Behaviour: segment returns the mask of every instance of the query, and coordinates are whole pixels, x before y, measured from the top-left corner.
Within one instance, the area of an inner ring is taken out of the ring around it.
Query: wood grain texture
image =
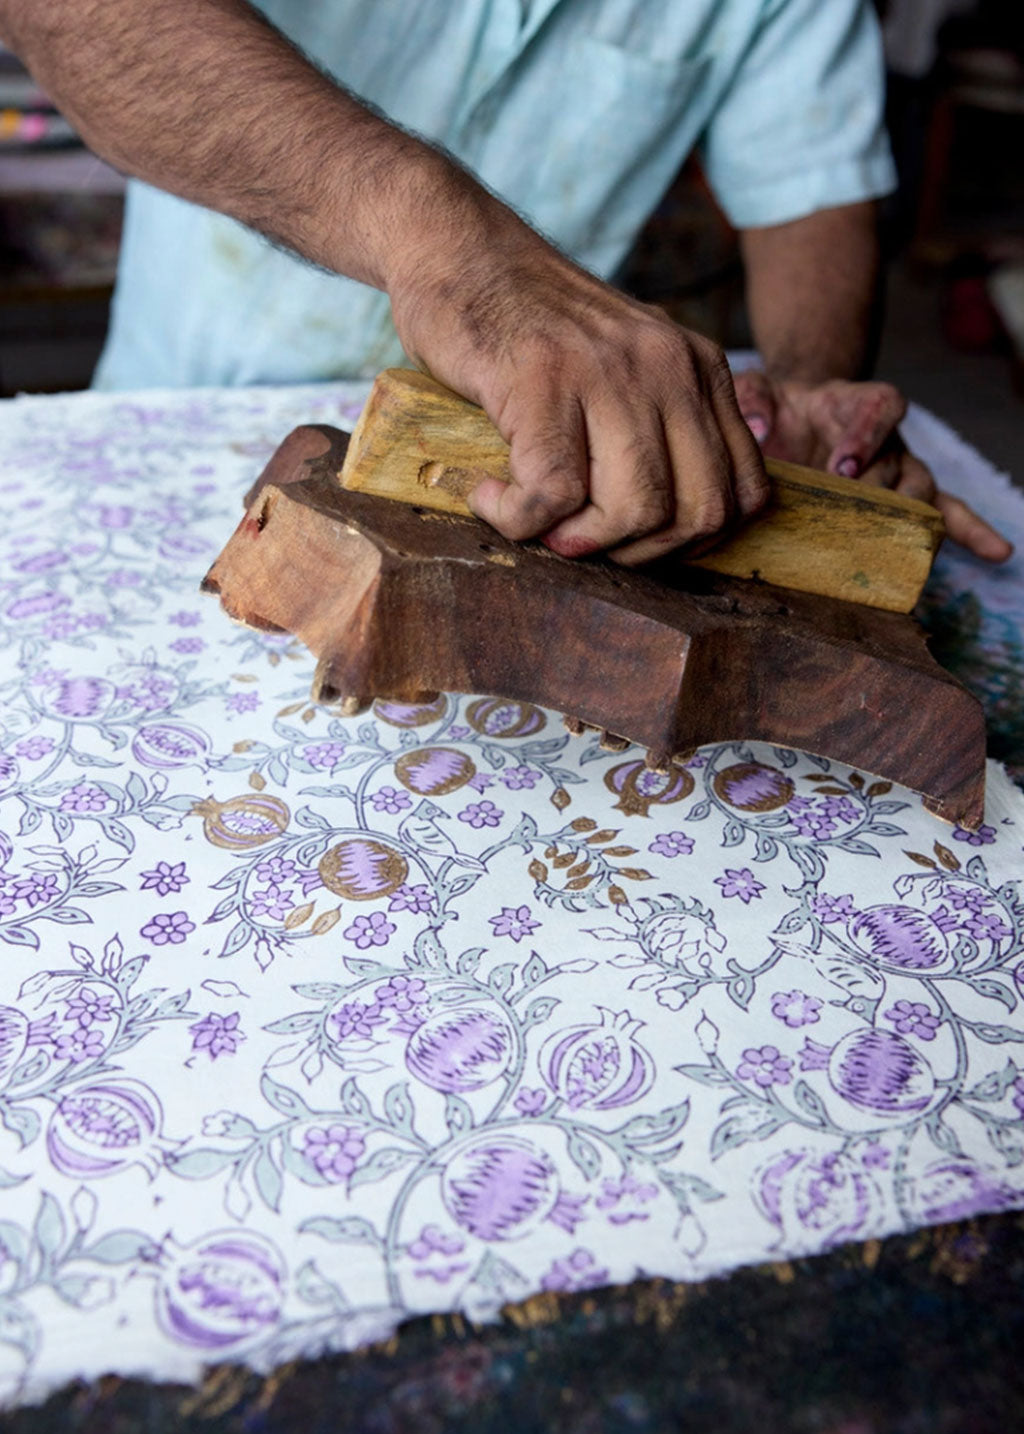
[[[971,828],[981,824],[983,806],[985,745],[982,712],[976,700],[929,657],[921,630],[906,616],[734,579],[667,561],[640,574],[602,559],[573,563],[539,545],[509,543],[478,520],[409,506],[341,488],[335,480],[346,436],[328,427],[296,429],[271,461],[248,511],[204,582],[231,615],[251,625],[295,632],[318,658],[314,696],[355,713],[380,696],[415,702],[441,689],[487,694],[551,706],[647,748],[651,764],[661,767],[711,741],[761,740],[817,753],[921,792],[937,815]]]
[[[944,531],[941,515],[929,505],[882,489],[775,460],[766,461],[773,493],[767,508],[747,526],[730,534],[713,550],[696,559],[677,554],[675,562],[892,611],[910,612],[919,597]],[[445,512],[468,514],[467,495],[484,476],[509,481],[509,448],[483,411],[421,373],[407,370],[387,370],[379,375],[351,439],[340,477],[342,486]]]

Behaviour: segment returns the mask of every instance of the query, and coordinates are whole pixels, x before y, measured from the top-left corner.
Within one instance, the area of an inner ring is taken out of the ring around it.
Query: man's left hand
[[[748,370],[734,376],[740,411],[765,454],[892,489],[934,505],[942,513],[949,537],[983,559],[996,563],[1006,561],[1014,551],[1012,545],[960,499],[938,490],[929,468],[905,449],[897,429],[906,412],[906,400],[894,386],[884,383],[835,380],[814,384],[800,381],[774,380],[760,370]]]

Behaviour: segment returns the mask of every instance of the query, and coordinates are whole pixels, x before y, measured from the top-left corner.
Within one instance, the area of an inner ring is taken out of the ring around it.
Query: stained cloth
[[[29,398],[0,405],[0,484],[7,516],[0,558],[0,1373],[6,1402],[30,1399],[73,1376],[115,1372],[192,1380],[205,1362],[228,1359],[263,1367],[382,1336],[412,1313],[459,1309],[480,1320],[535,1290],[580,1290],[645,1274],[685,1279],[1024,1202],[1023,798],[991,764],[985,825],[975,834],[939,824],[912,794],[820,758],[742,742],[708,747],[667,777],[647,772],[636,749],[614,754],[565,733],[555,713],[476,695],[415,706],[385,703],[352,720],[307,702],[313,663],[292,638],[235,627],[197,584],[237,518],[239,498],[279,439],[297,422],[352,420],[361,394],[338,387]],[[911,436],[953,486],[1024,540],[1024,501],[933,419],[916,413]],[[1020,565],[996,574],[962,557],[940,559],[936,611],[969,595],[980,611],[977,646],[1021,623]]]
[[[264,0],[260,8],[335,78],[400,124],[444,145],[542,232],[603,278],[614,273],[689,153],[699,146],[710,182],[732,222],[740,227],[781,223],[823,208],[883,195],[896,183],[883,128],[883,75],[879,32],[869,0],[648,0],[465,0],[440,6],[432,0],[332,0],[315,6]],[[386,296],[356,282],[317,271],[273,248],[234,221],[134,183],[129,191],[110,339],[96,379],[99,387],[292,382],[365,376],[403,360]]]

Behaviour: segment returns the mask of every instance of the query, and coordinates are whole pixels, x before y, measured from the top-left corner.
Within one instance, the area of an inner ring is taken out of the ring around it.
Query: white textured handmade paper
[[[614,754],[566,733],[555,713],[485,697],[446,697],[421,708],[382,703],[351,721],[307,702],[312,662],[293,640],[234,627],[197,583],[237,520],[240,496],[288,429],[308,419],[352,421],[355,394],[323,389],[25,400],[0,407],[4,531],[0,544],[0,1380],[7,1401],[106,1370],[190,1379],[210,1360],[248,1360],[259,1367],[381,1335],[412,1313],[459,1308],[478,1318],[536,1290],[571,1290],[652,1273],[690,1280],[754,1261],[1023,1202],[1024,800],[992,766],[986,823],[976,835],[937,823],[912,795],[842,766],[764,746],[712,746],[668,777],[647,772],[637,750]]]

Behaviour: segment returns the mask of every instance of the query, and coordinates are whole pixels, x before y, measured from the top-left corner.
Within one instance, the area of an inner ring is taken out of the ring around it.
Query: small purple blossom
[[[942,1018],[932,1013],[925,1003],[900,999],[885,1012],[886,1019],[892,1021],[900,1035],[914,1035],[922,1040],[929,1041],[934,1039]]]
[[[251,909],[254,916],[266,916],[275,921],[282,921],[294,907],[295,903],[291,893],[275,884],[270,884],[267,888],[253,891],[251,898]]]
[[[453,725],[448,730],[449,737],[454,740],[463,740],[470,736],[470,728],[462,725]]]
[[[201,616],[198,612],[192,611],[179,611],[168,616],[167,621],[172,624],[183,628],[187,628],[197,626],[201,620]]]
[[[996,942],[1011,934],[1011,928],[1007,926],[996,912],[972,913],[965,923],[966,929],[970,936],[977,940],[989,940]]]
[[[401,911],[405,910],[417,913],[429,913],[433,909],[434,899],[428,887],[423,884],[411,885],[403,884],[390,896],[389,911]]]
[[[13,898],[18,901],[22,901],[31,908],[45,904],[53,900],[59,894],[56,874],[32,873],[16,880],[13,891]]]
[[[466,785],[481,794],[494,784],[496,779],[492,775],[482,772],[476,772]]]
[[[772,1014],[792,1029],[818,1022],[823,1003],[821,999],[796,990],[784,993],[779,991],[772,996]]]
[[[648,1212],[636,1207],[655,1199],[659,1191],[657,1184],[638,1181],[632,1174],[627,1174],[617,1180],[607,1179],[603,1182],[602,1193],[594,1202],[597,1209],[609,1211],[607,1218],[611,1224],[622,1225],[635,1220],[642,1221],[649,1218]]]
[[[741,1063],[737,1069],[739,1079],[750,1080],[765,1090],[774,1084],[788,1084],[792,1077],[792,1059],[782,1055],[774,1045],[766,1045],[759,1048],[749,1048],[743,1051]]]
[[[169,644],[171,650],[180,654],[195,654],[203,651],[206,645],[205,640],[197,636],[183,636],[176,639]]]
[[[359,949],[366,949],[372,946],[382,946],[387,944],[396,927],[382,912],[374,912],[370,916],[360,915],[355,918],[352,924],[344,930],[344,936],[348,939],[353,940]]]
[[[422,978],[396,974],[390,978],[388,982],[376,988],[375,993],[377,1002],[382,1006],[389,1007],[400,1013],[409,1012],[415,1006],[429,1002],[429,996]]]
[[[538,921],[532,919],[530,907],[523,905],[517,908],[503,907],[499,915],[488,919],[496,937],[509,936],[516,944],[525,936],[529,935],[542,924]]]
[[[344,755],[346,748],[346,744],[334,741],[308,745],[303,748],[303,754],[308,763],[316,769],[330,771]]]
[[[102,1032],[94,1028],[78,1025],[71,1032],[59,1035],[54,1042],[57,1059],[65,1059],[77,1064],[102,1054],[104,1047],[104,1038]]]
[[[130,569],[118,568],[110,571],[105,580],[105,586],[113,588],[129,588],[139,586],[143,580],[142,574]]]
[[[14,749],[17,756],[28,760],[37,760],[51,753],[54,749],[55,743],[50,737],[39,735],[34,735],[19,742]]]
[[[397,789],[391,786],[385,786],[372,795],[370,800],[376,812],[394,815],[411,807],[412,803],[410,795],[406,791]]]
[[[509,767],[502,773],[501,780],[509,790],[533,789],[543,776],[541,772],[524,765]]]
[[[977,831],[970,831],[959,826],[954,827],[953,838],[958,841],[965,842],[974,847],[979,847],[983,845],[993,843],[996,838],[996,833],[993,827],[986,825],[981,825]]]
[[[103,1023],[110,1019],[114,998],[112,994],[100,994],[88,987],[81,987],[75,995],[67,1003],[66,1013],[67,1019],[83,1027],[91,1026],[94,1022]]]
[[[817,840],[823,840],[833,835],[836,829],[836,821],[823,811],[800,811],[791,817],[793,824],[799,834]]]
[[[514,1103],[516,1111],[523,1116],[534,1116],[539,1115],[546,1103],[547,1097],[546,1093],[543,1089],[522,1087],[518,1093]]]
[[[724,898],[739,897],[746,906],[753,899],[759,899],[766,885],[756,880],[748,868],[738,870],[726,869],[724,875],[715,879],[715,884],[721,887]]]
[[[61,810],[81,814],[100,812],[109,804],[110,798],[101,788],[87,782],[79,782],[62,794],[60,805]]]
[[[846,894],[836,897],[823,893],[814,896],[809,903],[813,913],[823,925],[847,920],[853,915],[854,910],[852,894]]]
[[[458,819],[467,823],[476,830],[485,827],[497,827],[505,814],[490,801],[486,800],[479,803],[473,803],[468,806],[458,813]]]
[[[372,1037],[374,1028],[387,1020],[378,1002],[369,1005],[358,1001],[344,1003],[329,1019],[336,1029],[335,1039],[340,1041],[350,1036]]]
[[[240,1016],[237,1011],[225,1016],[211,1012],[188,1028],[193,1037],[192,1048],[195,1053],[205,1049],[213,1061],[223,1054],[234,1054],[240,1042],[246,1039],[240,1028]]]
[[[407,1253],[415,1260],[426,1260],[434,1253],[439,1253],[447,1257],[455,1256],[464,1249],[464,1242],[457,1234],[444,1234],[436,1224],[430,1224],[422,1227],[420,1235],[406,1246]]]
[[[863,1165],[869,1169],[888,1169],[890,1162],[890,1155],[883,1145],[873,1142],[866,1147],[862,1159]]]
[[[180,891],[190,880],[186,873],[186,865],[184,861],[173,864],[160,860],[154,869],[142,872],[141,890],[155,890],[160,897]]]
[[[275,884],[279,885],[293,877],[297,869],[296,864],[290,859],[276,855],[263,859],[255,865],[255,874],[261,880],[270,884]]]
[[[851,823],[859,819],[860,813],[848,796],[832,796],[821,797],[819,804],[819,809],[825,816],[840,822]]]
[[[609,1271],[597,1265],[595,1258],[590,1251],[578,1248],[565,1258],[554,1260],[550,1268],[544,1275],[541,1282],[543,1290],[567,1292],[586,1290],[609,1280]]]
[[[694,840],[681,831],[661,832],[648,847],[648,851],[670,858],[691,854],[694,848]]]
[[[261,705],[261,698],[258,692],[237,692],[229,695],[225,700],[225,710],[239,714],[256,710]]]
[[[157,913],[140,930],[141,935],[148,938],[154,945],[177,944],[183,943],[188,935],[195,929],[195,925],[190,921],[186,912]]]
[[[313,1126],[305,1132],[303,1156],[323,1178],[333,1183],[347,1180],[355,1170],[359,1160],[365,1152],[365,1137],[358,1128],[334,1123],[325,1127]]]

